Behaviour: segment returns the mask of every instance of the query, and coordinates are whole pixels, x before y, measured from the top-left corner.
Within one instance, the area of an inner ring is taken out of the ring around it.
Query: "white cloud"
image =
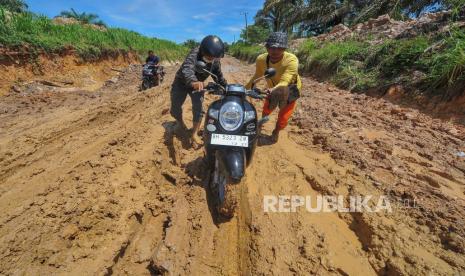
[[[193,19],[205,21],[211,21],[214,17],[219,15],[219,13],[215,12],[209,12],[205,14],[199,14],[192,16]]]
[[[230,26],[222,27],[222,30],[224,30],[230,33],[236,33],[241,32],[241,31],[243,28],[243,26],[242,26],[236,25],[238,26]]]

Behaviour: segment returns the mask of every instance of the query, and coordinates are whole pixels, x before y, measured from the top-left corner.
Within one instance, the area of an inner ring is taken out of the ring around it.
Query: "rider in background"
[[[267,52],[257,57],[256,62],[256,70],[254,75],[246,86],[247,90],[251,88],[254,80],[262,76],[267,68],[272,68],[276,69],[276,75],[271,78],[267,79],[267,84],[269,88],[267,91],[268,96],[263,107],[262,116],[269,116],[279,105],[279,111],[277,123],[271,137],[274,144],[278,141],[280,131],[285,128],[296,106],[296,101],[300,96],[300,92],[302,88],[302,83],[298,71],[298,60],[295,55],[286,51],[287,47],[287,34],[282,32],[273,32],[268,38],[265,45]]]
[[[146,63],[153,63],[154,65],[158,65],[158,64],[160,60],[158,56],[157,57],[151,49],[149,52],[148,50],[148,57],[146,59]]]

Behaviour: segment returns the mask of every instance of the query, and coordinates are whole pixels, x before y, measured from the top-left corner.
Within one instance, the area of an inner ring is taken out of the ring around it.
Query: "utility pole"
[[[246,36],[245,40],[247,43],[248,39],[248,29],[247,16],[248,12],[243,12],[243,13],[245,17],[245,36]]]

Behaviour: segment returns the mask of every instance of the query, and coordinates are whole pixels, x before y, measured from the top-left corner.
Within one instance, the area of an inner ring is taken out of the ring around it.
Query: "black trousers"
[[[186,99],[187,95],[189,95],[191,99],[192,103],[193,122],[196,123],[200,122],[202,118],[203,102],[204,96],[204,92],[197,92],[193,93],[192,88],[186,86],[175,79],[175,81],[173,82],[170,94],[171,98],[171,107],[170,112],[173,117],[177,120],[182,120],[182,106]]]

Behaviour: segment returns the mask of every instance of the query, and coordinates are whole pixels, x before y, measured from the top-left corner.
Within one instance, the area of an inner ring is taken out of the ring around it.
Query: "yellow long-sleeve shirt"
[[[269,62],[269,67],[276,69],[276,75],[273,77],[266,80],[269,88],[274,88],[280,86],[287,86],[291,84],[296,84],[299,91],[301,91],[302,85],[301,79],[298,73],[298,58],[293,54],[288,52],[284,52],[284,55],[280,62],[274,63]],[[267,55],[269,54],[265,53],[258,56],[256,60],[256,68],[255,73],[251,80],[247,83],[246,88],[251,89],[254,80],[258,78],[263,76],[265,71],[267,68]]]

